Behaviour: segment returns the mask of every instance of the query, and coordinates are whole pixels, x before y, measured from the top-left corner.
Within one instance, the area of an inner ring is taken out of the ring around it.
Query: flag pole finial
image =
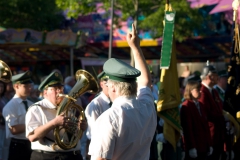
[[[239,7],[239,0],[233,0],[232,4],[233,12],[234,10],[233,15],[233,21],[234,21],[238,20],[236,19],[237,15],[237,11]]]

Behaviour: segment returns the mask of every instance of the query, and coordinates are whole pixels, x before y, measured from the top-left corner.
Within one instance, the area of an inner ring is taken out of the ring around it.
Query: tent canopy
[[[206,60],[217,61],[224,57],[228,57],[230,55],[231,43],[231,36],[215,36],[213,37],[199,37],[191,39],[188,39],[180,43],[176,43],[177,51],[177,56],[178,62],[205,62]],[[0,44],[0,51],[1,59],[6,62],[10,62],[19,61],[23,62],[30,61],[28,62],[37,61],[47,61],[66,60],[70,60],[70,50],[71,46],[57,45],[38,45],[22,44],[16,43],[14,44]],[[91,58],[108,58],[108,50],[109,42],[105,41],[104,42],[88,43],[79,48],[74,48],[73,53],[73,59],[76,60],[80,57]],[[161,54],[161,49],[162,39],[156,40],[145,40],[141,41],[141,45],[145,58],[149,60],[158,59],[159,61]],[[130,49],[128,46],[126,41],[113,41],[112,58],[126,59],[130,59]]]

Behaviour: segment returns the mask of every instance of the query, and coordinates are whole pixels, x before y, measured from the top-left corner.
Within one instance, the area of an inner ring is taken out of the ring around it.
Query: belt
[[[52,152],[41,150],[33,150],[33,151],[46,154],[70,154],[77,155],[81,154],[80,151],[81,150],[77,150],[66,152]]]
[[[11,142],[18,143],[27,144],[25,143],[30,143],[30,141],[29,140],[25,140],[21,139],[11,138]]]

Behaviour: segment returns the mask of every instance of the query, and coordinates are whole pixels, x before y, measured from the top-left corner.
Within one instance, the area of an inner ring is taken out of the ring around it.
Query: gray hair
[[[199,77],[203,80],[205,80],[207,77],[208,76],[212,75],[212,72],[210,72],[206,75],[202,75]]]
[[[109,79],[108,82],[108,84],[111,84],[115,86],[117,90],[119,95],[124,96],[128,96],[126,97],[132,96],[136,96],[137,94],[137,82],[135,80],[128,82],[121,82]]]

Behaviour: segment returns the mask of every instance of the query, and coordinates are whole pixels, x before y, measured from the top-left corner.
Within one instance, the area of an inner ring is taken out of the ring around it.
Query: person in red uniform
[[[226,128],[225,125],[225,120],[223,114],[223,106],[220,98],[217,92],[213,87],[217,82],[218,76],[217,72],[214,66],[210,65],[206,65],[203,69],[201,76],[202,81],[201,90],[201,96],[199,100],[202,103],[207,115],[208,123],[210,131],[211,139],[213,146],[213,152],[211,156],[208,158],[211,160],[219,160],[219,159],[224,151],[224,136]]]
[[[199,82],[195,81],[189,81],[186,86],[184,94],[184,98],[185,100],[182,104],[181,111],[180,109],[181,124],[183,131],[183,135],[185,150],[185,160],[192,160],[190,159],[198,160],[206,160],[208,155],[211,155],[213,150],[211,146],[210,132],[209,130],[207,118],[206,114],[203,108],[203,104],[198,101],[201,95],[200,90],[201,86]]]

